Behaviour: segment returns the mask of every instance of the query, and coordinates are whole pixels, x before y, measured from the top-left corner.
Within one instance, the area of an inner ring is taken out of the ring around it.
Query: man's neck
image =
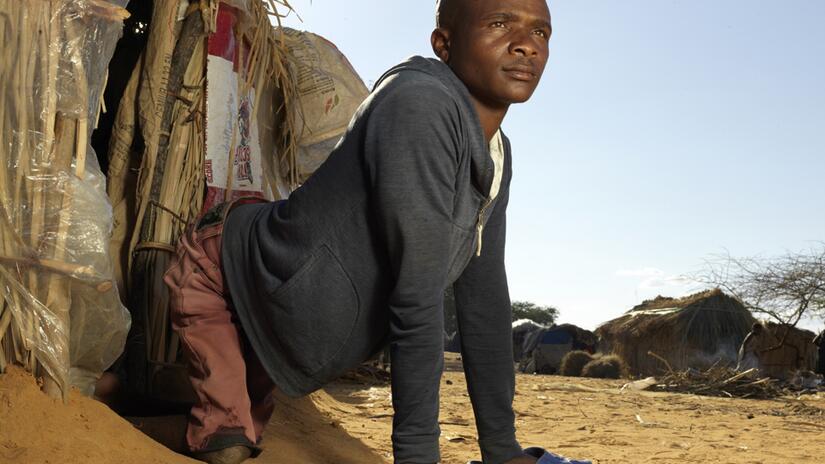
[[[509,105],[491,105],[484,102],[471,95],[472,100],[476,109],[486,140],[489,142],[499,129],[509,108]]]

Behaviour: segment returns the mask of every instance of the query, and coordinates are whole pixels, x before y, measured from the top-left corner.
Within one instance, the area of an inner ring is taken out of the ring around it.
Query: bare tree
[[[820,243],[805,251],[796,253],[790,252],[777,257],[767,258],[736,258],[727,253],[716,257],[706,262],[705,270],[695,279],[700,282],[718,287],[739,299],[752,312],[765,315],[781,324],[795,326],[804,317],[825,319],[825,243]]]

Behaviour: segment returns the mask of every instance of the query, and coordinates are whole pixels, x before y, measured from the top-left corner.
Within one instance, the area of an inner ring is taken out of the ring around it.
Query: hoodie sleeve
[[[443,366],[443,292],[448,270],[449,241],[454,203],[458,153],[460,147],[458,110],[450,94],[437,84],[409,82],[384,93],[382,101],[376,103],[369,118],[365,141],[365,160],[373,193],[373,207],[386,244],[395,284],[389,299],[392,368],[393,432],[392,436],[395,463],[438,463],[440,430],[438,425],[439,387]]]
[[[515,435],[513,404],[515,381],[512,342],[512,312],[504,260],[506,229],[506,210],[509,199],[509,179],[506,184],[502,188],[501,195],[485,227],[484,247],[481,255],[474,257],[454,285],[458,323],[463,361],[468,390],[474,410],[484,464],[500,464],[523,454]]]

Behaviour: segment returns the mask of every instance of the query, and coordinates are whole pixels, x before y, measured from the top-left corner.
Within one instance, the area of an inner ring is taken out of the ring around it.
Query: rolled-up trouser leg
[[[238,445],[249,446],[257,456],[262,430],[272,412],[271,395],[274,386],[243,337],[235,314],[231,309],[221,270],[221,235],[223,223],[201,229],[191,228],[181,237],[177,254],[164,278],[170,289],[172,325],[179,335],[188,361],[190,380],[199,400],[191,410],[187,434],[188,447],[194,452],[211,451]],[[252,369],[247,370],[247,361]]]
[[[251,415],[256,437],[260,439],[264,428],[273,414],[275,405],[274,400],[274,393],[275,387],[258,358],[247,341],[244,345],[246,346],[247,375],[247,388],[251,404]]]

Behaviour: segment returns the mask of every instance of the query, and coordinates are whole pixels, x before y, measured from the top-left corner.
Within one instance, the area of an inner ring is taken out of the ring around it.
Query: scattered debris
[[[727,367],[715,365],[703,371],[690,368],[683,371],[674,371],[669,363],[662,357],[652,352],[647,353],[664,363],[668,370],[666,374],[655,379],[651,377],[646,379],[625,384],[621,390],[650,390],[663,392],[684,393],[699,395],[747,399],[773,399],[805,393],[814,393],[825,390],[819,376],[812,375],[803,376],[807,381],[798,380],[803,377],[799,374],[790,381],[783,381],[768,377],[760,377],[760,371],[756,368],[740,371]]]
[[[655,391],[683,393],[721,397],[760,399],[771,399],[780,397],[788,394],[778,381],[767,377],[757,379],[753,377],[758,374],[758,369],[750,369],[741,373],[728,368],[714,367],[705,371],[690,369],[680,372],[671,372],[658,379],[660,381],[650,388]]]
[[[619,391],[623,393],[626,391],[641,391],[646,390],[658,383],[658,380],[654,377],[649,377],[624,384]]]

